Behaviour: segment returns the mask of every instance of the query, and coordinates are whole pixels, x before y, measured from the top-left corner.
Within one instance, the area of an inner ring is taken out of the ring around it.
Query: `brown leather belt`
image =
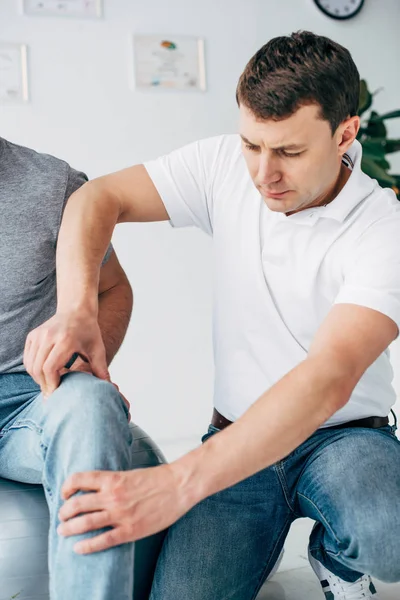
[[[389,421],[388,417],[377,417],[375,416],[352,421],[337,425],[326,427],[326,429],[338,429],[354,427],[377,428],[383,427],[388,425]],[[233,422],[229,420],[222,415],[214,408],[212,417],[211,424],[218,429],[224,429]]]

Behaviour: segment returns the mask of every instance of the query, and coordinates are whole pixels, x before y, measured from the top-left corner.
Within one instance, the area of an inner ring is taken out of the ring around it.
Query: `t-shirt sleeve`
[[[65,193],[65,204],[69,197],[85,183],[89,180],[86,174],[69,167],[68,170],[68,176]]]
[[[171,225],[178,227],[196,226],[209,235],[213,234],[213,181],[215,167],[221,141],[218,137],[203,140],[190,144],[157,159],[146,163],[144,165],[158,192],[164,204],[170,218]]]
[[[76,191],[85,183],[89,180],[86,174],[69,167],[68,172],[68,177],[66,187],[64,202],[63,212],[70,196]],[[113,250],[112,243],[108,247],[102,262],[102,267],[108,261]]]
[[[400,331],[400,211],[395,211],[392,217],[386,217],[371,225],[358,239],[351,256],[347,256],[344,271],[344,282],[335,301],[335,304],[349,303],[364,306],[378,311],[392,319],[397,325]]]

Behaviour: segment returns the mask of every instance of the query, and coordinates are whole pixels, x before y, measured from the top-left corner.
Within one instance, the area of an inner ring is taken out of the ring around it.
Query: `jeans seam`
[[[43,456],[43,463],[42,480],[42,484],[44,489],[45,489],[51,500],[53,500],[53,495],[50,486],[49,486],[47,481],[45,478],[45,461],[48,448],[43,442],[40,442],[40,448],[42,452]]]
[[[17,429],[25,427],[34,431],[39,435],[42,435],[43,430],[42,428],[37,426],[37,424],[33,421],[29,419],[23,419],[25,420],[20,420],[16,422],[9,426],[7,430],[3,430],[4,433],[8,432],[13,429]]]
[[[283,467],[283,466],[280,462],[275,464],[276,473],[282,489],[285,499],[287,505],[290,511],[295,515],[296,515],[294,508],[291,503],[289,497],[289,488],[287,485]]]
[[[338,545],[342,545],[342,544],[341,540],[337,537],[331,526],[329,522],[325,517],[320,510],[312,500],[300,492],[298,492],[298,496],[300,496],[305,500],[307,501],[313,506],[320,517],[326,529],[328,529],[335,541]],[[340,554],[340,550],[337,554],[331,553],[333,556],[337,556]]]

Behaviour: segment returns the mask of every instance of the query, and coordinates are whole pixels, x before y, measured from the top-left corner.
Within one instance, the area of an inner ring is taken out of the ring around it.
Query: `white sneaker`
[[[267,578],[267,582],[268,581],[275,575],[281,564],[284,553],[284,548],[282,548],[282,550],[273,568]]]
[[[309,561],[313,570],[319,579],[324,593],[327,600],[364,600],[368,599],[379,600],[375,587],[369,575],[364,575],[359,579],[353,583],[346,582],[326,569],[320,562],[313,557],[308,548],[308,555]]]

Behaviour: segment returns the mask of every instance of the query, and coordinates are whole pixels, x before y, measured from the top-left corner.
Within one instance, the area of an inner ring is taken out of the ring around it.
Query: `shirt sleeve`
[[[188,145],[156,160],[145,163],[145,167],[157,190],[166,208],[172,226],[177,227],[196,226],[209,235],[213,234],[213,180],[221,142],[221,137],[205,139]]]
[[[400,331],[400,210],[396,210],[392,217],[386,217],[371,225],[358,239],[351,257],[346,257],[346,264],[344,270],[344,282],[335,301],[335,304],[349,303],[364,306],[378,311],[392,319],[397,325]]]
[[[76,191],[85,183],[89,180],[86,174],[69,167],[65,195],[64,199],[63,212],[70,196]],[[108,261],[113,250],[112,244],[110,244],[107,249],[102,262],[103,267]]]

